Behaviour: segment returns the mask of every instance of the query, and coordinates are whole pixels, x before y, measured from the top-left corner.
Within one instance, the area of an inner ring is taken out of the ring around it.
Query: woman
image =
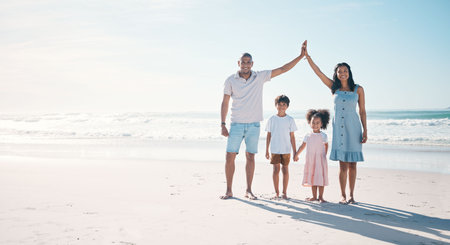
[[[340,63],[335,66],[333,79],[330,79],[322,73],[318,66],[313,62],[306,49],[305,44],[305,55],[308,62],[316,74],[331,91],[334,96],[334,115],[332,123],[333,130],[332,147],[330,154],[330,160],[340,161],[339,179],[342,197],[340,204],[355,204],[354,191],[357,171],[356,167],[358,162],[364,161],[362,151],[362,143],[366,143],[367,139],[367,130],[364,89],[360,86],[354,83],[351,70],[349,65],[345,63]],[[349,179],[350,195],[347,201],[346,191],[347,174]],[[359,108],[359,119],[356,110],[357,103]],[[360,129],[362,124],[363,130]]]

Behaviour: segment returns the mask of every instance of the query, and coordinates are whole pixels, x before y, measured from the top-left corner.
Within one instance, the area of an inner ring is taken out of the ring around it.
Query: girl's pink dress
[[[302,184],[304,186],[310,187],[311,186],[328,186],[328,169],[324,141],[322,137],[321,133],[311,133],[306,142],[306,160],[304,170],[304,176]]]

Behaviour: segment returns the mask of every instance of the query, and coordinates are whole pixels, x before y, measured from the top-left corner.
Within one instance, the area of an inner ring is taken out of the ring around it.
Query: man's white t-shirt
[[[287,115],[283,117],[279,117],[278,115],[274,115],[268,120],[265,131],[272,133],[271,134],[270,150],[272,154],[290,154],[292,150],[291,142],[290,137],[290,133],[296,131],[297,129],[294,119],[291,116]]]
[[[263,105],[262,101],[263,93],[263,86],[265,82],[270,81],[271,77],[271,70],[266,70],[264,71],[252,71],[252,73],[248,80],[246,80],[239,76],[239,71],[227,78],[224,84],[224,94],[230,95],[232,99],[231,114],[231,122],[242,123],[250,123],[263,121]]]

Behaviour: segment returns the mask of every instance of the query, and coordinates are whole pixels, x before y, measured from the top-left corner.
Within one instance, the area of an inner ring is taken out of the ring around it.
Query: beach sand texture
[[[340,196],[336,164],[330,164],[330,186],[325,188],[325,197],[330,203],[322,204],[303,201],[310,195],[310,189],[301,187],[303,163],[290,163],[291,176],[288,192],[290,200],[273,200],[272,170],[268,163],[257,163],[253,188],[259,200],[251,201],[244,198],[245,182],[244,162],[238,156],[233,189],[235,198],[221,201],[218,197],[225,192],[224,164],[220,162],[202,161],[162,161],[131,159],[61,158],[2,156],[0,162],[0,244],[235,244],[450,244],[450,206],[449,179],[447,174],[394,170],[359,168],[355,198],[360,202],[356,205],[337,205]]]

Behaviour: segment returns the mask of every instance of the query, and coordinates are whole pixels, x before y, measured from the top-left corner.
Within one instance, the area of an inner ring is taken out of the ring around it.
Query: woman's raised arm
[[[316,74],[322,81],[327,87],[331,89],[333,82],[333,80],[329,79],[320,69],[313,61],[312,59],[308,53],[305,44],[305,55],[308,62],[311,67]]]

